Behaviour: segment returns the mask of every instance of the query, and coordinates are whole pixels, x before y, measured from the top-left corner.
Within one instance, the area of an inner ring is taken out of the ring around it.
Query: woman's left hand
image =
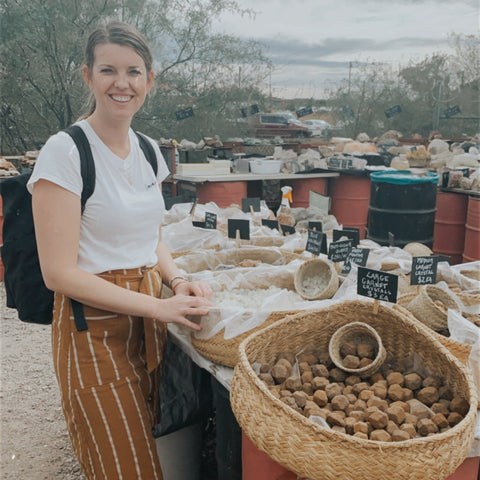
[[[213,296],[213,292],[210,286],[206,282],[200,281],[181,281],[174,286],[173,291],[175,295],[180,294],[188,296],[195,296],[204,297],[209,299]]]

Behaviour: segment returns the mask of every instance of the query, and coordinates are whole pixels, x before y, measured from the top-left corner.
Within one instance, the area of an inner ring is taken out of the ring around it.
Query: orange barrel
[[[331,179],[330,189],[331,203],[331,213],[337,220],[341,224],[345,227],[350,227],[359,228],[360,234],[360,239],[364,239],[367,225],[370,197],[371,185],[370,178],[351,175],[343,175]]]
[[[437,210],[435,216],[433,252],[451,257],[451,265],[462,263],[462,254],[464,249],[465,235],[465,227],[467,212],[468,196],[463,194],[437,192],[436,206]]]
[[[233,204],[241,205],[242,201],[242,198],[247,198],[247,182],[243,181],[239,182],[206,182],[197,186],[196,189],[198,201],[201,205],[210,202],[215,202],[220,207],[227,207]]]
[[[297,475],[288,470],[274,461],[266,454],[257,448],[246,435],[242,431],[242,480],[297,480]]]
[[[478,480],[480,477],[480,457],[467,457],[464,461],[457,469],[452,475],[448,476],[446,480]]]
[[[292,193],[293,201],[290,205],[295,208],[309,208],[309,199],[311,190],[321,194],[327,194],[327,178],[304,178],[302,179],[285,181],[285,185],[289,185],[292,186]]]
[[[480,198],[471,196],[469,196],[468,201],[465,230],[465,239],[463,253],[463,263],[480,260]]]

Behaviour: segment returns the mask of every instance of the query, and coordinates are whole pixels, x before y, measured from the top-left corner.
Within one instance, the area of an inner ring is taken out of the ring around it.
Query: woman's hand
[[[167,323],[176,323],[184,325],[194,330],[201,330],[201,326],[190,319],[193,316],[201,316],[209,314],[209,307],[214,306],[214,304],[204,296],[198,296],[179,294],[176,295],[167,299],[162,299],[159,307],[160,313],[154,316],[154,318]],[[188,284],[192,282],[184,282]]]
[[[190,282],[182,279],[178,281],[173,285],[172,289],[175,295],[185,295],[190,296],[203,297],[209,299],[212,297],[213,293],[212,289],[206,282],[200,281],[194,281]]]

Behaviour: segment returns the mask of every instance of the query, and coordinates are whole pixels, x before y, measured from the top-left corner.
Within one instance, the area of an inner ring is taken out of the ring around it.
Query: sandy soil
[[[25,324],[18,319],[16,311],[6,307],[4,284],[0,282],[0,415],[0,445],[0,477],[5,480],[84,480],[71,448],[60,404],[60,399],[51,357],[50,326]]]

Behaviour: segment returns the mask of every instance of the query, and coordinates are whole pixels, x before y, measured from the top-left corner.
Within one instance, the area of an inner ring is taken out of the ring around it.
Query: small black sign
[[[347,257],[352,247],[352,240],[348,238],[348,240],[333,242],[329,245],[328,253],[328,257],[331,261],[336,262],[344,261]]]
[[[193,107],[189,107],[175,112],[175,115],[177,120],[181,120],[194,116],[194,112]]]
[[[250,113],[253,115],[259,112],[259,106],[256,104],[254,104],[250,106]]]
[[[296,232],[295,227],[288,225],[284,224],[280,224],[280,227],[283,234],[284,235],[294,234]]]
[[[249,229],[250,225],[249,220],[243,219],[228,219],[228,238],[237,238],[237,230],[239,233],[240,239],[249,240],[250,238],[250,234]]]
[[[254,211],[260,212],[260,198],[258,197],[253,197],[251,198],[242,198],[242,211],[246,213],[250,213],[251,211],[251,207],[253,208],[253,212]]]
[[[311,106],[307,107],[303,107],[295,111],[298,118],[300,118],[309,115],[313,113],[313,110]]]
[[[446,118],[450,118],[454,116],[459,113],[460,113],[460,109],[458,105],[455,105],[455,106],[448,108],[444,111],[444,114]]]
[[[205,215],[205,228],[212,229],[216,229],[217,225],[217,215],[213,213],[209,212],[206,212]]]
[[[262,219],[261,223],[269,228],[278,230],[279,229],[279,225],[277,220],[263,219]]]
[[[451,262],[451,257],[446,255],[439,254],[435,254],[431,256],[436,256],[434,257],[438,258],[438,262],[447,262],[449,265]]]
[[[357,294],[371,298],[387,301],[392,303],[396,303],[398,286],[398,276],[381,271],[374,270],[363,267],[358,267],[357,286]]]
[[[311,230],[315,230],[321,232],[323,231],[323,226],[322,222],[318,221],[309,221],[308,224],[308,229]]]
[[[346,106],[342,106],[342,113],[345,115],[354,117],[354,110],[351,108]]]
[[[433,256],[419,256],[413,257],[412,264],[410,285],[419,285],[432,284],[436,283],[437,268],[438,262],[438,258]]]
[[[349,273],[351,269],[352,264],[355,264],[359,266],[365,266],[370,252],[370,250],[366,248],[361,248],[353,247],[349,253],[345,261],[342,269],[342,273]]]
[[[243,118],[246,118],[248,114],[247,112],[247,108],[243,107],[242,109],[241,107],[241,114]]]
[[[319,255],[322,251],[322,247],[324,242],[326,243],[326,235],[321,230],[317,230],[309,229],[308,232],[307,241],[305,250],[315,255]],[[326,245],[324,248],[326,249]]]
[[[389,108],[384,112],[387,118],[390,118],[402,112],[402,109],[400,105],[396,105]]]
[[[205,222],[199,221],[192,221],[193,226],[196,227],[202,228],[206,228],[205,226]]]
[[[339,241],[338,240],[342,237],[346,237],[352,240],[352,246],[356,247],[358,244],[360,240],[360,236],[359,229],[354,227],[345,227],[341,230],[333,230],[333,242]]]

